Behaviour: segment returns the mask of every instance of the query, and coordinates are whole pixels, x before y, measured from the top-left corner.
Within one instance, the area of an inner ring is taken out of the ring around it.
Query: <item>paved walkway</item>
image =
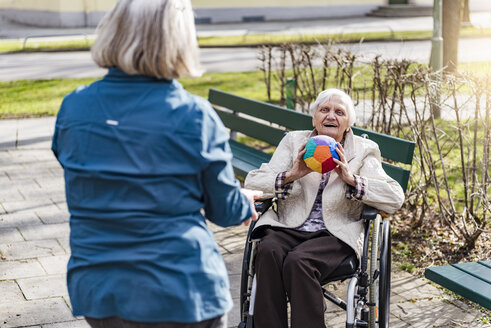
[[[69,232],[67,207],[65,201],[62,170],[50,150],[50,142],[53,131],[54,117],[49,118],[16,120],[0,120],[0,327],[61,328],[79,328],[88,327],[84,320],[72,316],[66,288],[66,265],[70,251],[68,239]],[[453,299],[424,280],[394,268],[392,283],[391,327],[491,327],[478,321],[483,314]],[[235,306],[229,315],[229,327],[236,327],[239,320],[238,299],[242,250],[247,230],[244,226],[226,229],[211,225],[228,268]],[[344,327],[344,313],[330,305],[326,314],[326,321],[329,327]],[[345,285],[330,286],[337,293],[343,297]]]
[[[317,19],[297,21],[232,23],[226,24],[204,24],[196,26],[198,36],[203,37],[233,35],[266,34],[270,33],[279,34],[333,33],[337,34],[361,32],[375,32],[379,31],[387,32],[433,30],[433,18],[429,16],[423,17],[375,17],[363,16],[361,17],[345,17],[337,19]],[[81,36],[85,35],[89,36],[95,34],[95,28],[51,28],[28,26],[8,21],[5,17],[0,16],[0,39],[23,39],[27,37],[64,35],[70,39],[75,34]],[[478,28],[491,28],[491,6],[483,6],[481,11],[475,11],[471,13],[471,23]]]

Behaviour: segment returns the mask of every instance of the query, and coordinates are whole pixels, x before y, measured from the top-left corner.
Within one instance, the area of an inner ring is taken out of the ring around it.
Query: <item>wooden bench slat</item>
[[[278,145],[282,138],[283,138],[284,132],[283,130],[265,125],[236,115],[219,110],[216,111],[223,122],[225,126],[234,131],[237,131],[243,133],[248,136],[261,140],[273,145]]]
[[[271,122],[274,122],[291,130],[295,130],[312,129],[312,119],[310,115],[298,112],[275,105],[255,100],[250,99],[212,88],[209,91],[208,99],[212,104],[220,106],[242,113]]]
[[[488,283],[489,284],[491,284],[491,268],[488,268],[488,267],[477,262],[469,262],[465,263],[460,263],[452,265],[454,267],[471,275]]]
[[[444,266],[440,266],[427,268],[425,271],[425,277],[430,280],[486,308],[491,310],[491,284],[490,284],[472,276],[461,270],[449,265]]]
[[[242,157],[242,156],[246,156],[250,159],[249,162],[252,163],[259,163],[261,164],[267,162],[271,159],[271,155],[245,145],[237,141],[233,140],[229,140],[229,143],[232,149],[233,153],[238,155]],[[247,159],[244,161],[248,161]]]
[[[233,160],[232,158],[232,163],[235,175],[242,178],[245,178],[249,172],[255,168],[252,164],[246,163],[242,161],[238,158],[234,156]]]
[[[271,155],[267,154],[255,149],[242,144],[234,140],[230,140],[229,142],[231,149],[233,155],[232,164],[234,168],[234,173],[238,176],[245,178],[249,171],[253,170],[258,168],[262,163],[269,162]]]
[[[402,139],[356,127],[352,127],[353,133],[360,136],[363,134],[367,134],[368,138],[378,144],[381,151],[381,157],[392,160],[401,163],[407,164],[411,164],[413,159],[415,144],[414,142]]]
[[[410,171],[406,169],[390,164],[391,163],[382,162],[382,166],[386,173],[392,178],[400,184],[404,192],[406,191],[409,180],[410,175]]]
[[[485,266],[489,268],[491,268],[491,260],[485,260],[477,262],[480,263],[480,264]]]

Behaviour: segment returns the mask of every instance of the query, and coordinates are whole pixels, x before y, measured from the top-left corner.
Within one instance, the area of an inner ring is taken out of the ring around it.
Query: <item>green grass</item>
[[[87,78],[83,79],[64,79],[42,80],[23,80],[7,82],[0,82],[0,119],[12,118],[33,117],[56,115],[62,100],[65,95],[74,90],[80,85],[89,84],[98,79],[92,78]],[[212,73],[206,74],[199,78],[193,79],[183,79],[180,81],[188,91],[206,98],[209,88],[213,87],[255,99],[262,100],[266,100],[266,96],[263,85],[261,72],[251,72],[249,73]]]
[[[13,118],[32,117],[56,115],[59,107],[64,96],[80,85],[91,83],[95,79],[54,79],[52,80],[23,80],[0,83],[0,98],[2,101],[0,104],[0,118]]]
[[[418,40],[431,38],[432,34],[431,30],[424,31],[399,31],[395,32],[389,31],[374,32],[360,33],[362,32],[348,33],[316,34],[251,34],[232,36],[198,37],[199,45],[203,47],[224,46],[245,46],[269,44],[279,44],[287,42],[300,43],[313,43],[333,41],[340,42],[355,42],[373,40]],[[85,39],[58,41],[54,40],[48,41],[44,41],[34,38],[30,39],[24,44],[23,40],[8,40],[0,41],[0,53],[11,52],[35,51],[76,50],[88,50],[94,41],[94,37],[92,36]],[[491,35],[491,28],[481,29],[473,27],[469,27],[461,29],[461,37],[483,37]]]
[[[300,43],[313,43],[333,41],[338,42],[353,42],[383,40],[401,41],[402,40],[422,40],[432,38],[432,30],[423,30],[421,31],[389,31],[367,32],[338,33],[296,34],[257,34],[230,36],[205,37],[199,38],[199,42],[200,46],[231,45],[250,45],[273,44],[279,44],[287,42]],[[461,30],[461,37],[483,37],[491,35],[491,28],[481,29],[473,27],[468,27]]]
[[[24,80],[5,82],[0,82],[0,119],[11,118],[46,116],[56,114],[64,96],[75,89],[78,85],[89,84],[97,79],[94,78],[87,78],[83,79]],[[267,97],[262,72],[247,72],[245,73],[208,73],[199,78],[193,79],[186,78],[179,80],[188,91],[206,98],[209,88],[216,88],[250,98],[267,102]],[[360,66],[355,68],[355,72],[361,72],[355,80],[354,89],[362,91],[361,96],[370,97],[371,93],[371,68],[367,66]],[[489,74],[490,62],[466,63],[459,66],[462,71],[485,73]],[[277,88],[272,93],[272,101],[278,103],[280,98]],[[331,79],[328,84],[329,88],[334,84],[332,80],[335,72],[331,72]]]
[[[86,39],[58,40],[28,39],[25,45],[23,40],[0,40],[0,53],[13,52],[31,52],[50,51],[73,50],[88,50],[92,45],[94,41],[94,37],[90,37]]]

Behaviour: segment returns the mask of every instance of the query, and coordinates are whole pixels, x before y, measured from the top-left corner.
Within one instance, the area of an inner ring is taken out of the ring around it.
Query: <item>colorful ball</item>
[[[325,173],[330,171],[335,168],[337,164],[334,162],[333,158],[340,159],[338,154],[336,151],[337,146],[337,142],[331,137],[324,135],[319,135],[310,138],[305,146],[306,150],[305,154],[303,156],[304,161],[309,168],[317,172],[321,173]]]

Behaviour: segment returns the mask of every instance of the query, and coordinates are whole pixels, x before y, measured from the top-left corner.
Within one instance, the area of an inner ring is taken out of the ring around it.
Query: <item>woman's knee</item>
[[[257,247],[256,254],[256,265],[259,263],[263,263],[266,265],[272,265],[275,263],[280,266],[283,262],[284,258],[287,254],[288,250],[285,245],[272,238],[268,238],[266,237],[261,240]]]
[[[283,265],[283,272],[284,276],[288,277],[299,276],[297,275],[304,276],[306,275],[311,276],[315,276],[316,268],[310,265],[309,261],[296,252],[293,251],[288,253],[284,260]]]
[[[282,250],[282,249],[278,244],[271,240],[265,239],[260,242],[257,248],[256,252],[256,256],[259,258],[264,259],[268,259],[269,260],[281,256]]]

